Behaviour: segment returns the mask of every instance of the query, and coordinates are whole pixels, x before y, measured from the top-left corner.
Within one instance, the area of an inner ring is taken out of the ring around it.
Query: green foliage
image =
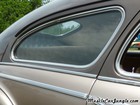
[[[37,8],[37,7],[41,6],[41,1],[43,0],[0,0],[0,33],[10,25],[14,22],[18,20],[18,19],[22,17],[26,14]]]
[[[42,1],[43,0],[30,0],[30,1],[32,8],[33,9],[38,8],[40,5],[41,7]]]

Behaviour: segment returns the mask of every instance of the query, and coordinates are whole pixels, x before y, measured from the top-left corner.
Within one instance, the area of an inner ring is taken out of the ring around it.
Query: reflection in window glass
[[[136,73],[140,73],[140,33],[137,33],[137,34],[133,40],[130,44],[128,48],[121,61],[122,68],[126,71],[129,72]]]
[[[92,15],[87,15],[83,17],[76,18],[69,21],[59,23],[46,28],[34,33],[22,40],[16,49],[14,54],[15,54],[16,59],[28,60],[37,61],[49,62],[58,63],[68,64],[77,65],[85,65],[90,63],[95,60],[100,53],[101,52],[108,41],[113,34],[121,20],[121,14],[119,11],[111,10],[113,11],[104,12]]]
[[[67,22],[59,24],[52,26],[40,31],[40,33],[45,34],[53,35],[57,36],[61,36],[69,33],[79,28],[80,26],[80,24],[74,21],[70,21],[68,22]]]
[[[138,34],[134,40],[132,42],[128,50],[128,52],[140,52],[140,34]]]

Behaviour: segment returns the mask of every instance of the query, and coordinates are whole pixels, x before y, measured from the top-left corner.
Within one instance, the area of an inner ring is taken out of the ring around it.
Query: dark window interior
[[[124,70],[129,72],[136,73],[140,73],[140,33],[138,32],[131,43],[130,44],[126,51],[126,52],[123,57],[121,61],[121,65]]]

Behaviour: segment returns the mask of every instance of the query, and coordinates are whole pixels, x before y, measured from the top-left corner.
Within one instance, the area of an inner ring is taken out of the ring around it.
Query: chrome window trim
[[[71,70],[60,69],[56,68],[58,69],[50,67],[46,67],[34,65],[27,64],[17,63],[1,62],[0,62],[0,65],[12,66],[25,67],[33,69],[37,69],[46,70],[48,71],[61,73],[70,74],[78,76],[86,77],[90,78],[94,78],[95,79],[97,75],[84,72],[73,71]]]
[[[126,49],[129,44],[132,40],[136,34],[140,29],[140,25],[139,23],[129,36],[123,45],[120,51],[119,52],[119,53],[116,60],[115,65],[117,73],[119,73],[119,74],[127,77],[140,78],[140,74],[136,73],[126,72],[128,71],[123,70],[120,64],[121,62],[121,60]]]
[[[57,19],[52,21],[39,26],[31,30],[25,34],[24,33],[23,37],[19,38],[14,45],[11,51],[10,57],[12,61],[20,62],[33,63],[43,64],[50,65],[60,66],[65,67],[80,68],[86,68],[91,66],[94,65],[103,54],[106,50],[107,48],[110,44],[119,30],[123,23],[125,19],[125,11],[122,7],[118,6],[109,6],[111,7],[107,7],[99,9],[92,10],[85,12],[80,13],[72,15]],[[100,13],[105,12],[111,11],[115,10],[116,10],[120,12],[122,16],[121,17],[120,23],[119,23],[117,27],[114,31],[114,32],[107,43],[106,44],[102,50],[96,58],[96,59],[91,62],[91,63],[84,65],[77,65],[69,64],[57,63],[51,62],[39,61],[29,60],[17,59],[14,55],[14,51],[20,42],[22,40],[32,33],[36,31],[37,30],[41,29],[49,25],[60,21],[64,21],[66,19],[70,19],[76,17],[80,17],[92,14]]]
[[[17,82],[24,83],[28,85],[29,85],[45,89],[52,91],[57,92],[68,95],[82,99],[86,100],[88,96],[88,93],[85,93],[73,90],[68,89],[61,87],[56,86],[44,83],[32,80],[20,77],[10,75],[2,73],[0,73],[0,77],[7,79],[9,79]]]
[[[131,80],[123,79],[116,78],[112,77],[100,76],[99,75],[98,80],[99,80],[111,82],[115,83],[119,83],[124,84],[136,86],[140,86],[140,82]]]

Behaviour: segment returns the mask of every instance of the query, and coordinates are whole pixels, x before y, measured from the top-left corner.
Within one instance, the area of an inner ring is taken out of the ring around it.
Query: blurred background
[[[0,0],[0,34],[3,31],[13,23],[28,13],[39,7],[43,5],[45,5],[51,1],[53,0]]]

